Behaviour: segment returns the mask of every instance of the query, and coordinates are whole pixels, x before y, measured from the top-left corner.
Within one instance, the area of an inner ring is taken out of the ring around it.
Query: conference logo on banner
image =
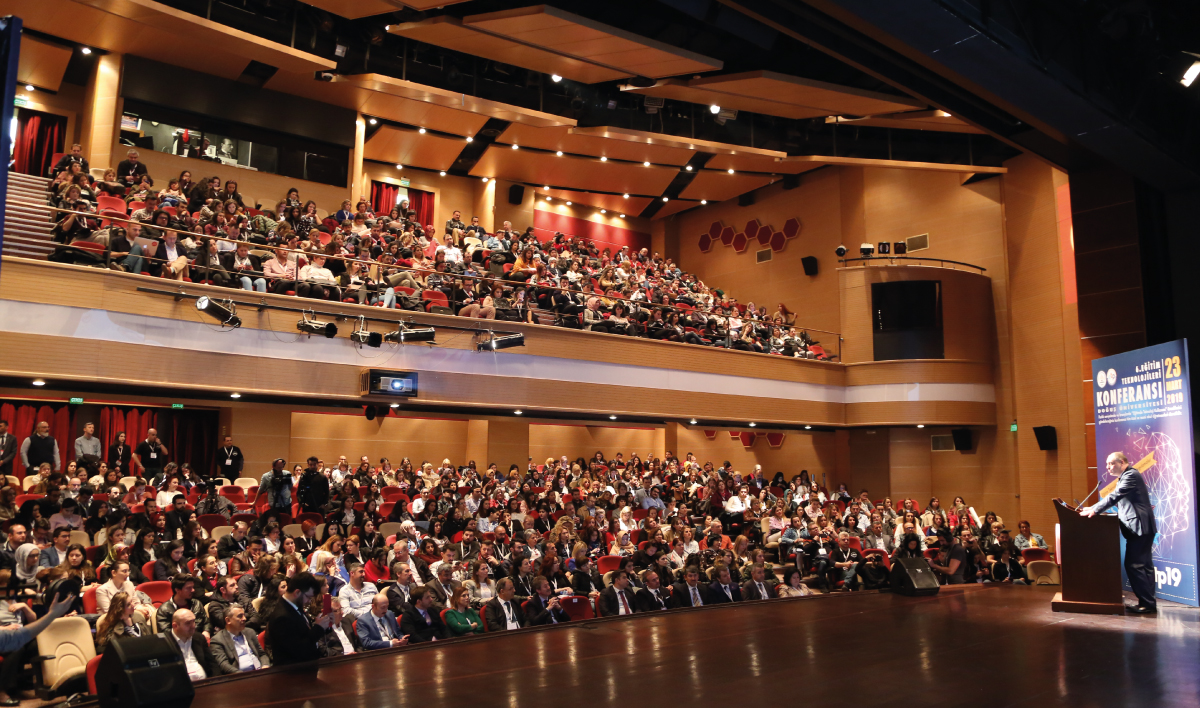
[[[1103,462],[1111,452],[1123,451],[1130,462],[1145,478],[1154,508],[1157,532],[1153,547],[1157,597],[1199,607],[1197,572],[1197,516],[1190,386],[1186,340],[1179,340],[1092,361],[1096,446],[1101,499],[1116,488],[1116,478],[1108,474]]]

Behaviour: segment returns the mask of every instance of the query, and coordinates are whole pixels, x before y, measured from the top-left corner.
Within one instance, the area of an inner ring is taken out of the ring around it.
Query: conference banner
[[[1157,597],[1193,606],[1199,606],[1197,574],[1197,502],[1189,371],[1186,339],[1093,360],[1096,456],[1098,464],[1099,499],[1114,490],[1117,481],[1105,468],[1105,459],[1113,452],[1124,452],[1131,463],[1145,478],[1154,508],[1157,532],[1153,547]],[[1123,573],[1126,591],[1131,588]]]

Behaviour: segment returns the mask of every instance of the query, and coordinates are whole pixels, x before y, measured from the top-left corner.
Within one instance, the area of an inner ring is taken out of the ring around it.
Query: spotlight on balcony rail
[[[524,334],[516,334],[497,337],[493,333],[489,333],[488,339],[478,342],[477,347],[478,351],[495,351],[512,347],[524,346],[525,342]]]
[[[338,329],[336,324],[323,322],[314,319],[316,313],[312,311],[304,311],[302,318],[297,324],[297,329],[303,333],[323,335],[327,338],[334,338],[337,334]]]
[[[384,334],[383,337],[384,341],[396,343],[427,342],[433,342],[436,335],[436,331],[433,327],[415,329],[407,327],[402,323],[400,323],[397,330]]]
[[[367,328],[365,316],[359,316],[356,330],[350,336],[351,340],[361,345],[365,345],[373,348],[377,348],[381,346],[383,339],[383,335],[377,332],[370,332]]]
[[[216,301],[207,296],[202,296],[196,302],[197,310],[206,314],[218,321],[223,325],[233,328],[241,327],[242,321],[236,314],[236,307],[231,300]]]

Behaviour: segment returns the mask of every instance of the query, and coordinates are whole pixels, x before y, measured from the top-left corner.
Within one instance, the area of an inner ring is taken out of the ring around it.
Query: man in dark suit
[[[638,589],[635,593],[635,601],[637,612],[664,610],[668,608],[667,594],[662,586],[660,577],[657,571],[650,569],[644,576],[645,587]]]
[[[168,636],[176,650],[180,652],[190,679],[194,681],[204,680],[218,674],[217,669],[206,638],[197,632],[196,617],[193,612],[185,608],[176,610],[171,618]]]
[[[504,631],[522,628],[528,625],[521,608],[513,599],[515,593],[514,584],[510,578],[504,577],[496,582],[496,588],[497,596],[488,601],[483,608],[483,617],[488,632]]]
[[[1108,509],[1115,504],[1122,534],[1126,541],[1124,567],[1131,586],[1138,600],[1138,605],[1128,608],[1129,612],[1137,614],[1149,614],[1157,612],[1155,592],[1155,571],[1152,555],[1153,542],[1157,532],[1156,523],[1148,489],[1142,474],[1135,468],[1129,465],[1128,459],[1123,452],[1113,452],[1107,457],[1106,466],[1109,473],[1117,476],[1116,489],[1093,506],[1079,511],[1083,517],[1091,517]]]
[[[270,667],[270,660],[260,645],[256,633],[246,626],[247,618],[245,610],[240,605],[232,605],[224,616],[225,628],[215,634],[212,638],[210,647],[215,667],[218,674],[233,674]]]
[[[443,563],[438,569],[437,576],[434,581],[424,586],[433,594],[434,600],[433,609],[437,612],[447,608],[454,591],[462,584],[458,581],[452,579],[453,571],[453,564]]]
[[[630,579],[626,570],[616,570],[611,577],[613,583],[599,594],[596,605],[601,617],[618,616],[636,613],[634,595],[630,590]]]
[[[742,585],[742,596],[747,600],[763,600],[777,598],[775,587],[777,583],[773,578],[768,581],[764,564],[756,563],[751,567],[750,578]]]
[[[410,643],[414,643],[449,638],[449,633],[447,628],[441,619],[439,612],[433,610],[433,595],[424,587],[417,587],[412,591],[409,602],[403,611],[400,623],[400,631],[407,636]]]
[[[321,657],[326,658],[354,654],[363,650],[353,625],[354,620],[343,615],[339,598],[334,596],[331,600],[331,622],[329,628],[317,642]]]
[[[0,475],[13,475],[13,461],[15,458],[17,450],[17,443],[15,438],[12,434],[8,432],[8,421],[4,420],[0,420]]]
[[[384,594],[379,592],[373,599],[370,612],[360,616],[355,624],[358,637],[364,651],[392,648],[406,645],[409,640],[408,636],[403,635],[395,616],[388,608],[388,597]]]
[[[533,581],[533,594],[523,609],[529,626],[535,626],[568,622],[570,618],[561,607],[560,600],[553,592],[549,582],[544,576],[536,576]]]
[[[322,589],[322,582],[306,571],[285,580],[287,591],[282,593],[282,600],[267,622],[267,635],[272,651],[273,665],[278,666],[314,661],[320,657],[318,643],[332,622],[332,615],[323,615],[313,624],[302,611]]]
[[[712,604],[739,602],[743,599],[740,588],[733,582],[728,567],[723,564],[717,564],[717,579],[709,587],[709,594]]]
[[[685,569],[683,582],[675,583],[672,588],[672,607],[698,607],[709,603],[708,592],[706,587],[699,585],[699,568],[695,566],[689,566]]]

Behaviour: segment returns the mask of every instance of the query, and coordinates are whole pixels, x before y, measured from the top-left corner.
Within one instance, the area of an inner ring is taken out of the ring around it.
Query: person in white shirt
[[[189,678],[193,681],[203,680],[215,674],[211,653],[207,643],[202,636],[199,641],[194,641],[196,630],[196,617],[189,609],[179,609],[173,614],[170,634],[172,639],[176,642],[183,657]]]
[[[749,500],[747,486],[739,486],[737,495],[731,497],[725,502],[724,507],[725,512],[721,516],[724,528],[728,528],[731,523],[742,524],[744,512],[749,509]]]
[[[344,616],[342,612],[341,601],[335,597],[331,599],[331,614],[332,620],[329,633],[324,642],[324,657],[354,654],[356,651],[352,632],[347,632],[343,623]],[[331,648],[335,643],[340,649],[340,654],[336,648]]]
[[[325,267],[326,258],[322,255],[313,256],[312,262],[301,269],[299,278],[301,282],[297,283],[297,294],[302,297],[321,299],[330,298],[337,302],[341,300],[340,289],[330,270]]]
[[[341,588],[339,595],[345,616],[355,619],[370,611],[372,602],[378,591],[374,584],[365,581],[365,571],[362,565],[357,563],[352,563],[348,569],[349,577],[349,582]]]
[[[188,270],[188,261],[186,249],[177,242],[178,234],[172,230],[163,233],[162,245],[159,256],[166,261],[163,265],[165,277],[182,281]]]
[[[445,256],[445,260],[448,264],[453,263],[461,263],[463,260],[463,253],[455,244],[451,235],[444,236],[444,246],[440,246],[438,250],[444,252]]]

